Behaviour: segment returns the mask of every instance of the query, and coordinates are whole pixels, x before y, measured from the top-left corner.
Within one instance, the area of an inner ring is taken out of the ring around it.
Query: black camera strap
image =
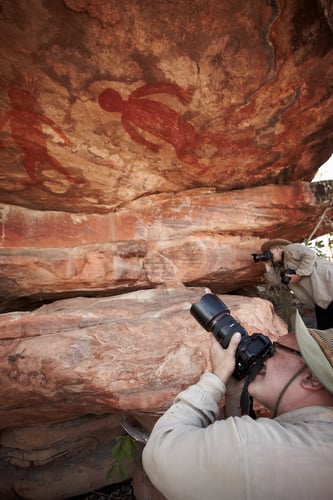
[[[240,403],[242,415],[247,415],[256,420],[256,415],[253,409],[253,400],[252,396],[250,396],[248,392],[248,388],[249,384],[253,381],[260,370],[264,361],[260,362],[259,361],[253,365],[249,371],[244,383],[243,388],[240,399]]]

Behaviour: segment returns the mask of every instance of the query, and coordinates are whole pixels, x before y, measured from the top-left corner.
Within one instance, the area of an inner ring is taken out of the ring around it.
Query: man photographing
[[[252,254],[255,263],[261,260],[265,262],[266,272],[265,277],[268,283],[275,285],[283,283],[289,287],[300,301],[316,311],[317,328],[322,330],[333,328],[333,262],[318,256],[314,250],[304,244],[298,243],[292,243],[286,240],[280,239],[273,239],[265,242],[261,248],[263,254]]]
[[[238,399],[242,383],[234,380],[235,360],[241,334],[235,333],[231,338],[228,346],[225,350],[212,335],[210,353],[212,370],[203,374],[198,382],[179,394],[174,403],[157,422],[143,452],[143,466],[154,486],[169,500],[253,500],[305,500],[309,499],[328,500],[332,498],[333,484],[332,462],[333,451],[333,330],[321,331],[307,328],[297,312],[295,324],[295,333],[281,337],[279,344],[275,344],[273,355],[264,361],[259,372],[248,387],[249,394],[267,407],[275,418],[260,418],[255,420],[234,410],[235,393]],[[226,419],[220,420],[220,403],[225,396]]]

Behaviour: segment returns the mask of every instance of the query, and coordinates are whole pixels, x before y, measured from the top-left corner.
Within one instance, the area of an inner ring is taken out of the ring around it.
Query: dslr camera
[[[274,348],[270,338],[261,333],[255,333],[250,336],[240,323],[235,320],[230,314],[230,311],[217,295],[211,294],[205,294],[197,304],[192,304],[190,311],[192,315],[205,330],[212,333],[223,348],[227,348],[231,338],[236,332],[240,332],[242,336],[236,352],[236,365],[233,375],[236,379],[240,380],[244,378],[254,366],[262,363],[273,354]]]
[[[288,269],[280,271],[281,282],[286,285],[288,285],[291,279],[291,277],[286,275],[292,275],[296,274],[296,271],[291,269]]]
[[[271,251],[267,250],[260,254],[254,253],[251,254],[254,262],[264,261],[268,261],[272,259],[273,257],[273,253],[272,255]]]

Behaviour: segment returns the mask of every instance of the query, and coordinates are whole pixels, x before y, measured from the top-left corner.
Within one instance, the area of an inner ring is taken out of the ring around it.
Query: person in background
[[[265,262],[266,270],[265,279],[272,284],[285,283],[294,293],[299,300],[304,304],[315,310],[317,324],[317,328],[321,330],[329,329],[333,327],[333,262],[317,255],[316,251],[305,245],[300,243],[292,243],[286,240],[280,239],[267,240],[262,246],[261,249],[263,253],[269,251],[271,255],[270,263]]]
[[[333,330],[321,331],[307,328],[297,310],[295,324],[295,334],[291,333],[281,337],[275,347],[274,355],[265,361],[260,371],[248,387],[249,394],[268,408],[274,417],[253,419],[247,415],[240,416],[233,403],[242,383],[232,377],[235,367],[236,353],[241,336],[238,332],[232,336],[227,349],[222,348],[212,334],[210,354],[212,370],[203,374],[197,383],[189,387],[177,396],[173,404],[156,423],[143,451],[142,459],[144,469],[154,486],[168,500],[284,500],[288,499],[299,500],[331,500],[333,489],[332,461],[333,451]],[[221,420],[220,411],[221,401],[224,396],[226,408],[230,399],[233,414]]]

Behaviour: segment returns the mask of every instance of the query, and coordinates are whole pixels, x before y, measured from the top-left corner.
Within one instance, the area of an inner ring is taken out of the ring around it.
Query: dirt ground
[[[132,482],[131,480],[111,485],[99,490],[90,492],[86,494],[78,496],[72,497],[66,500],[136,500],[136,497],[134,496]]]

